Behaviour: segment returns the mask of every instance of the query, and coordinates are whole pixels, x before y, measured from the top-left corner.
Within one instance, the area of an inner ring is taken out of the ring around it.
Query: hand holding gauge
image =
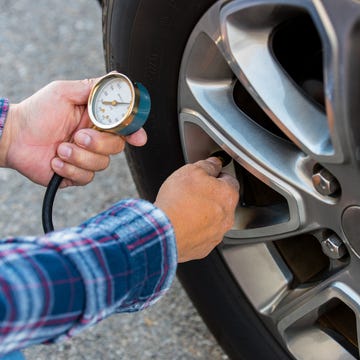
[[[141,83],[134,83],[126,76],[120,73],[112,72],[99,79],[92,89],[88,99],[88,110],[89,116],[94,128],[101,131],[107,131],[122,136],[130,135],[140,129],[146,121],[150,112],[151,106],[150,96],[146,88]],[[42,222],[45,233],[47,233],[54,230],[52,219],[52,208],[56,193],[63,178],[55,173],[49,184],[43,201],[42,214]]]

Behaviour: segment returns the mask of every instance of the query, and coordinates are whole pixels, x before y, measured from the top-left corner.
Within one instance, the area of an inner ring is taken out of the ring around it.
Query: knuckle
[[[118,137],[119,138],[117,146],[115,146],[115,153],[119,153],[123,151],[124,151],[125,147],[125,142],[122,138]]]
[[[233,227],[235,219],[235,209],[231,202],[226,200],[219,203],[218,202],[218,206],[214,208],[214,214],[216,220],[217,218],[219,232],[223,234]]]
[[[226,220],[224,224],[226,230],[224,231],[226,232],[232,228],[234,226],[235,218],[234,214],[229,215],[231,216],[227,216]]]
[[[96,150],[98,153],[105,154],[115,154],[119,153],[123,151],[125,147],[125,142],[120,136],[112,134],[101,132],[96,142]]]
[[[49,83],[44,87],[44,88],[39,91],[48,91],[55,96],[59,96],[58,91],[58,81],[53,81]]]
[[[60,80],[53,80],[55,81],[52,81],[47,85],[51,88],[57,88],[60,84]]]
[[[183,169],[190,172],[195,172],[199,170],[200,168],[197,164],[197,163],[193,164],[188,164],[184,165],[182,169]]]
[[[81,185],[85,185],[89,183],[93,180],[95,175],[94,172],[88,171],[84,171],[83,173],[79,174],[78,178],[75,180],[77,184]]]
[[[94,172],[92,171],[82,169],[72,165],[67,164],[64,168],[64,172],[63,177],[73,182],[78,185],[84,185],[92,181],[94,177]]]
[[[92,82],[91,81],[89,78],[86,78],[79,81],[85,85],[90,86]]]
[[[218,202],[217,202],[216,206],[213,207],[213,215],[216,219],[220,219],[221,221],[221,223],[226,216],[226,212],[224,207],[219,200],[219,202]]]
[[[208,256],[211,252],[213,250],[212,246],[211,248],[209,248],[203,251],[200,258],[204,258]]]
[[[201,171],[201,170],[197,165],[193,164],[186,164],[177,171],[177,175],[180,176],[181,176],[185,179],[196,178]]]
[[[63,182],[71,182],[76,181],[76,173],[73,166],[66,163],[64,163],[63,167],[59,170],[56,171],[58,175],[59,175],[64,178]]]
[[[223,182],[224,185],[222,189],[224,198],[228,199],[228,200],[230,204],[235,203],[237,203],[239,197],[239,193],[237,189],[232,186],[232,185],[225,182]]]
[[[103,170],[107,169],[110,163],[110,158],[107,156],[103,158],[98,168],[98,170]]]
[[[64,166],[64,170],[65,176],[63,176],[69,179],[74,180],[76,179],[77,172],[75,167],[71,165],[67,164]]]
[[[202,172],[208,173],[212,173],[216,171],[217,169],[216,164],[215,164],[212,162],[205,160],[201,160],[194,164],[199,170],[200,168]]]
[[[86,181],[85,179],[86,183],[86,184],[92,182],[95,176],[95,173],[93,172],[89,172]]]
[[[61,80],[54,80],[47,85],[48,87],[52,92],[52,93],[60,98],[61,98],[65,95],[61,92],[62,84],[65,82]]]

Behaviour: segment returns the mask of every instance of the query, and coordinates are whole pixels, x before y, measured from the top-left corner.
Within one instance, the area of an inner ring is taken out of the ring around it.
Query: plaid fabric
[[[9,103],[8,99],[4,98],[0,98],[0,137],[1,137],[4,127],[9,107]]]
[[[55,232],[39,237],[22,237],[5,239],[0,244],[0,355],[34,344],[57,341],[72,336],[114,313],[135,311],[145,308],[159,299],[170,286],[175,275],[177,263],[176,243],[172,226],[163,212],[144,200],[124,200],[79,226]]]

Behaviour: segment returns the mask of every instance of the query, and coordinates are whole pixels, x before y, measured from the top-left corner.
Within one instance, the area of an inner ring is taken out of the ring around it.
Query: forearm
[[[0,305],[0,353],[28,345],[70,336],[108,316],[115,312],[139,310],[157,300],[169,287],[175,274],[177,260],[175,241],[171,225],[164,214],[145,201],[126,201],[120,203],[79,227],[53,233],[41,238],[9,239],[0,245],[0,273],[2,277]],[[18,336],[15,345],[10,334],[17,331]]]

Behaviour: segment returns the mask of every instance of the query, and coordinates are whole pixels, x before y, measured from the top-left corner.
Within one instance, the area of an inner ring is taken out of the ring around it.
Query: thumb
[[[60,81],[56,82],[59,88],[58,90],[66,96],[68,100],[74,104],[79,105],[83,105],[87,104],[88,98],[92,88],[98,80],[98,78],[91,78],[93,79],[74,80],[70,80]]]
[[[222,169],[222,164],[221,160],[216,157],[211,157],[207,159],[198,161],[193,165],[195,165],[203,169],[209,176],[216,177],[219,175]]]

